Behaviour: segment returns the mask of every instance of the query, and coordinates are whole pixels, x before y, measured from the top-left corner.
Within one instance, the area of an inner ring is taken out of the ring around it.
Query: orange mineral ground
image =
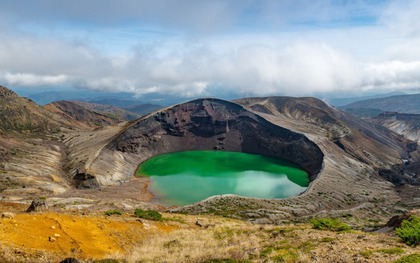
[[[35,213],[33,214],[17,214],[12,218],[3,218],[0,222],[0,239],[3,245],[23,249],[27,252],[34,251],[45,251],[63,257],[75,257],[84,259],[114,257],[119,254],[123,254],[134,245],[142,241],[146,235],[151,235],[157,233],[163,233],[171,231],[174,227],[161,223],[148,221],[143,223],[133,217],[127,216],[120,217],[116,216],[88,215],[90,216],[52,213]]]

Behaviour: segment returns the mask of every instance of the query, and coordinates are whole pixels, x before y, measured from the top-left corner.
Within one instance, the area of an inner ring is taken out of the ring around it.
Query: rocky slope
[[[65,171],[65,165],[66,147],[60,142],[61,134],[78,130],[86,126],[84,124],[59,115],[40,106],[28,99],[20,97],[12,91],[4,87],[0,87],[0,198],[18,199],[58,194],[64,192],[70,188],[72,184]]]
[[[104,115],[117,120],[120,122],[125,121],[130,121],[139,118],[140,116],[139,114],[134,112],[135,111],[129,111],[125,109],[115,106],[111,105],[94,103],[90,102],[82,101],[71,101],[71,102],[91,111]]]
[[[47,110],[61,116],[62,118],[72,122],[84,125],[87,127],[96,127],[94,128],[110,125],[116,124],[120,122],[126,121],[126,120],[116,115],[111,115],[102,113],[88,109],[86,105],[80,104],[76,102],[66,101],[58,101],[44,106]]]
[[[74,125],[65,120],[62,119],[28,99],[19,96],[12,91],[4,87],[0,86],[0,130],[4,132],[22,133],[42,134],[54,132],[58,132],[62,126],[63,127],[71,129]]]
[[[376,117],[369,120],[375,123],[383,126],[397,133],[402,135],[408,139],[415,141],[420,142],[420,114],[404,114],[393,112],[389,112],[381,114]]]

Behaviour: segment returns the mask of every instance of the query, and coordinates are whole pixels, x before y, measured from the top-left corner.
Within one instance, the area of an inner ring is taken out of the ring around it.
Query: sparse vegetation
[[[393,247],[395,248],[390,248],[380,249],[376,250],[376,252],[381,253],[392,255],[402,254],[405,253],[405,250],[401,248],[397,247]]]
[[[402,257],[394,261],[393,263],[420,263],[420,254],[411,254]]]
[[[107,216],[118,215],[122,215],[122,213],[120,211],[116,210],[109,210],[103,213]]]
[[[158,212],[153,210],[149,210],[135,209],[135,211],[134,213],[137,217],[149,220],[160,221],[162,220],[162,215]]]
[[[395,231],[398,236],[407,244],[411,246],[417,246],[420,242],[420,217],[418,217],[414,215],[412,215],[409,220],[403,220],[401,227],[396,229]]]
[[[385,248],[374,250],[365,250],[360,252],[360,255],[364,257],[369,258],[375,254],[376,253],[380,253],[390,255],[397,255],[404,254],[405,252],[405,250],[401,248],[397,247],[392,247],[394,248]]]
[[[349,231],[352,229],[348,225],[344,223],[340,220],[335,218],[319,218],[317,219],[313,219],[310,221],[314,229],[325,230],[335,231],[338,232]]]
[[[324,237],[320,239],[320,242],[325,243],[330,243],[334,241],[335,239],[336,238],[328,237]]]

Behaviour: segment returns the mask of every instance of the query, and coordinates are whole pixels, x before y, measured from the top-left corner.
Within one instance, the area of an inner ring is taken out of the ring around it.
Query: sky
[[[342,97],[365,93],[399,91],[420,92],[420,0],[220,0],[25,0],[0,0],[0,85],[36,91],[42,89],[59,90],[69,88],[122,92],[130,92],[140,98],[149,94],[184,97],[263,96],[273,95],[306,96],[331,94]]]

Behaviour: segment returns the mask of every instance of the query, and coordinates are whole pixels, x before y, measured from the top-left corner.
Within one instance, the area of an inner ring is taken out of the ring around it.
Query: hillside
[[[94,103],[83,101],[70,101],[80,106],[89,110],[115,119],[119,121],[119,122],[126,121],[130,121],[136,119],[140,117],[140,115],[134,112],[129,111],[116,106],[111,105]]]
[[[412,114],[420,114],[420,94],[413,94],[409,95],[403,95],[393,96],[382,98],[364,100],[351,103],[340,107],[346,111],[348,111],[360,116],[366,115],[368,116],[372,114],[372,112],[378,114],[382,112],[394,112]]]
[[[6,197],[11,198],[16,197],[20,199],[30,198],[34,196],[45,196],[63,193],[72,186],[72,182],[67,173],[67,148],[61,141],[64,135],[73,132],[91,131],[98,128],[98,124],[102,125],[116,123],[113,120],[70,103],[62,103],[41,107],[30,100],[19,96],[12,91],[4,87],[0,87],[0,191],[2,198]],[[75,112],[84,118],[76,118]]]
[[[72,128],[71,124],[65,120],[63,120],[57,116],[28,99],[19,96],[12,91],[4,87],[0,86],[0,129],[4,132],[22,132],[44,134],[46,133],[57,132],[62,128]]]
[[[389,112],[387,113],[383,113],[371,119],[370,121],[383,126],[411,140],[416,141],[420,144],[420,114],[402,114],[394,112]]]
[[[89,127],[98,127],[116,124],[120,122],[126,121],[125,116],[125,111],[119,109],[111,106],[107,107],[101,105],[102,112],[93,110],[90,109],[96,109],[96,106],[89,103],[68,101],[59,101],[48,104],[43,107],[51,112],[60,115],[64,119],[77,123],[80,123],[88,126]]]

